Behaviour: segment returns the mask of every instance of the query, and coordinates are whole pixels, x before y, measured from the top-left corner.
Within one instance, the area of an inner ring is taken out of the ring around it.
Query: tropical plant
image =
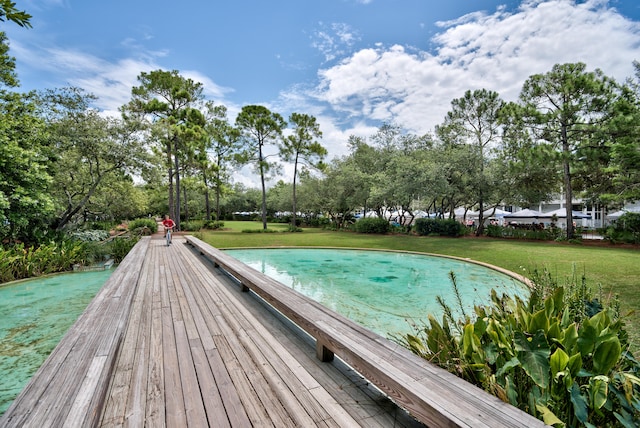
[[[428,319],[429,323],[415,333],[398,338],[399,342],[415,353],[495,395],[501,399],[541,419],[549,425],[574,427],[579,426],[637,426],[640,422],[640,364],[628,350],[627,336],[615,298],[606,309],[602,305],[602,298],[593,296],[583,276],[582,281],[573,280],[564,287],[559,287],[547,273],[535,276],[532,293],[528,301],[491,292],[492,306],[476,306],[474,317],[464,314],[462,320],[455,320],[449,307],[441,302],[446,311],[441,324],[431,315]],[[456,287],[455,275],[451,274],[452,282]]]
[[[113,239],[110,243],[110,253],[115,263],[120,263],[129,252],[133,248],[140,238],[136,236],[131,237],[120,237]]]
[[[52,242],[38,246],[27,246],[23,243],[14,245],[5,249],[0,247],[0,282],[5,282],[70,270],[75,263],[85,264],[86,252],[85,244],[81,242],[67,239],[59,242]]]

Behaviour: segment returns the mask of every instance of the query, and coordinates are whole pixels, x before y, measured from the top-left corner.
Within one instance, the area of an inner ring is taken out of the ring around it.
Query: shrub
[[[204,229],[213,230],[218,230],[224,228],[224,222],[220,221],[210,220],[208,220],[204,222],[203,227]]]
[[[416,220],[415,225],[415,230],[418,235],[425,236],[432,235],[456,237],[463,235],[464,231],[464,227],[461,223],[454,219],[437,219],[421,218]]]
[[[203,226],[203,221],[195,221],[191,220],[193,221],[186,221],[181,223],[180,226],[181,230],[186,231],[199,231]]]
[[[584,276],[580,282],[574,279],[564,287],[557,286],[548,273],[534,278],[534,287],[528,302],[492,293],[491,307],[475,306],[475,318],[465,315],[463,320],[452,320],[450,310],[441,300],[445,313],[441,324],[432,316],[428,317],[429,324],[415,333],[402,336],[398,341],[415,353],[544,421],[547,425],[576,426],[640,426],[640,364],[628,350],[627,336],[616,299],[603,309],[602,296],[596,297],[587,286]],[[454,273],[450,276],[456,290]]]
[[[117,226],[117,223],[112,221],[93,221],[95,222],[90,222],[86,224],[87,229],[92,230],[103,230],[109,232],[109,231]]]
[[[521,228],[517,227],[506,227],[495,225],[488,225],[486,228],[486,233],[488,237],[509,238],[517,239],[540,240],[554,240],[558,237],[560,229],[556,228],[552,229]]]
[[[139,237],[133,236],[135,237],[118,237],[109,242],[109,251],[115,263],[120,263],[128,253],[139,240]]]
[[[622,242],[636,244],[640,243],[640,213],[631,212],[627,212],[617,219],[614,224],[607,229],[605,237],[613,242]]]
[[[130,221],[128,224],[128,229],[130,233],[137,235],[150,235],[156,232],[158,228],[158,225],[154,219],[148,218],[140,218]]]
[[[386,219],[382,218],[363,218],[355,222],[354,228],[356,232],[360,233],[379,234],[385,234],[389,232],[390,228],[390,224]]]

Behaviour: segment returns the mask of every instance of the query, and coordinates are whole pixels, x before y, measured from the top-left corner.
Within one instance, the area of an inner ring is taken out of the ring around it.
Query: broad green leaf
[[[563,328],[566,328],[572,321],[570,309],[569,307],[565,307],[562,315],[561,324]]]
[[[541,329],[545,334],[549,327],[549,319],[546,310],[540,310],[533,315],[530,320],[527,331],[532,334],[534,334]]]
[[[571,388],[570,393],[571,400],[573,407],[575,415],[580,422],[585,423],[588,417],[588,407],[587,402],[584,397],[581,393],[580,388],[577,383],[574,383]]]
[[[572,376],[573,377],[577,376],[580,371],[582,367],[582,354],[578,353],[571,356],[567,365],[569,369]]]
[[[513,406],[517,406],[518,402],[518,391],[516,387],[515,383],[510,375],[505,378],[505,387],[509,401],[509,403],[513,405]]]
[[[548,388],[550,380],[550,366],[549,361],[550,351],[549,346],[542,331],[538,331],[533,337],[529,338],[519,331],[514,334],[514,340],[519,359],[522,366],[525,371],[536,384],[542,388]]]
[[[476,336],[481,337],[485,332],[487,328],[487,323],[486,319],[482,318],[477,318],[474,324],[474,331]]]
[[[545,314],[547,319],[550,319],[553,315],[555,308],[555,303],[552,296],[549,296],[544,302],[544,308]]]
[[[547,331],[547,335],[549,339],[560,340],[562,340],[562,333],[563,333],[560,328],[558,321],[553,321],[550,325]]]
[[[514,357],[503,365],[499,369],[496,373],[497,378],[498,377],[502,377],[506,373],[511,371],[511,369],[515,367],[520,366],[520,362],[517,357]]]
[[[536,409],[539,411],[542,416],[542,419],[545,424],[551,426],[559,425],[563,427],[567,425],[555,415],[547,406],[541,405],[536,405]]]
[[[551,374],[554,378],[556,374],[565,370],[570,359],[568,355],[561,349],[558,348],[551,356],[550,360]]]
[[[637,428],[637,424],[634,422],[633,417],[632,415],[626,412],[624,412],[624,416],[617,412],[613,412],[613,413],[617,420],[621,423],[623,427],[628,428]]]
[[[555,314],[559,314],[560,312],[564,312],[564,287],[560,287],[556,288],[552,296],[554,303]]]
[[[580,351],[583,355],[587,355],[592,353],[598,340],[598,332],[596,328],[592,325],[590,321],[586,321],[583,325],[579,332],[578,342],[578,346]]]
[[[610,318],[608,315],[608,311],[602,310],[589,319],[589,323],[596,328],[599,334],[603,330],[609,326],[610,322]]]
[[[608,374],[611,369],[616,365],[621,355],[621,346],[619,341],[616,337],[612,339],[608,340],[601,343],[596,347],[593,356],[593,368],[597,374]]]
[[[590,389],[591,407],[596,409],[600,409],[607,401],[608,389],[608,385],[609,379],[605,376],[594,376],[590,381]]]
[[[568,354],[571,354],[575,352],[574,349],[577,344],[578,340],[578,333],[575,322],[566,327],[564,331],[562,342],[563,347]]]

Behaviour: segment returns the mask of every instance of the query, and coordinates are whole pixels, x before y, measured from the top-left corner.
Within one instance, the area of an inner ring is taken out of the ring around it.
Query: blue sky
[[[621,81],[633,75],[632,61],[640,59],[640,3],[636,0],[536,0],[514,1],[476,0],[238,0],[219,2],[200,0],[181,2],[162,0],[17,0],[17,7],[31,13],[33,29],[23,29],[11,23],[0,23],[0,28],[7,33],[23,90],[78,86],[98,96],[98,107],[110,113],[129,100],[131,88],[142,71],[177,69],[182,75],[204,83],[206,98],[228,106],[232,121],[243,104],[262,104],[286,118],[293,112],[316,115],[324,135],[322,141],[332,157],[346,154],[349,135],[371,136],[382,122],[397,123],[408,131],[420,134],[432,131],[443,120],[452,99],[461,97],[466,90],[484,88],[497,91],[506,100],[515,100],[527,76],[548,71],[557,63],[581,61]]]

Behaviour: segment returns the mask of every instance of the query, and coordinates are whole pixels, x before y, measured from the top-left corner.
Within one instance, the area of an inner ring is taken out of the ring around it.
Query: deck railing
[[[187,241],[215,266],[237,279],[244,291],[252,291],[309,334],[316,340],[316,355],[323,361],[330,361],[336,355],[352,367],[414,417],[430,426],[495,427],[518,427],[527,428],[544,426],[543,422],[413,354],[401,346],[369,330],[254,269],[247,266],[231,256],[189,235]]]

